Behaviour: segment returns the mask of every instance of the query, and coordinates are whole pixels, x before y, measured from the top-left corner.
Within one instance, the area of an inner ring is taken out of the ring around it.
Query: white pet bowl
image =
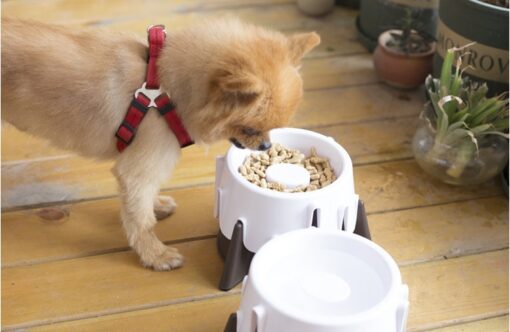
[[[285,193],[259,187],[245,179],[239,172],[239,167],[253,151],[232,146],[225,156],[217,158],[216,175],[216,198],[215,215],[220,225],[219,247],[224,257],[227,245],[222,245],[220,239],[231,241],[236,225],[242,227],[242,243],[247,252],[248,260],[252,260],[249,253],[256,253],[259,248],[273,237],[294,230],[315,226],[321,229],[355,231],[358,206],[358,195],[355,195],[352,162],[347,152],[332,138],[307,130],[291,128],[283,128],[270,131],[271,143],[279,143],[288,148],[296,149],[308,156],[312,147],[316,149],[318,156],[328,159],[337,179],[329,185],[315,191],[299,193]],[[232,285],[228,287],[219,285],[221,289],[230,289]],[[245,264],[246,271],[237,282],[248,272]]]
[[[283,331],[302,332],[400,332],[405,331],[408,308],[408,287],[402,284],[400,272],[396,263],[386,251],[371,241],[355,234],[337,231],[309,228],[288,233],[271,240],[259,250],[252,261],[249,273],[244,282],[242,298],[239,310],[230,320],[225,331],[232,332],[279,332]]]
[[[337,178],[333,183],[316,191],[300,193],[284,193],[258,187],[247,180],[239,173],[239,167],[253,151],[232,146],[225,157],[217,158],[216,183],[216,207],[215,216],[219,218],[221,231],[229,240],[235,225],[239,220],[244,224],[245,232],[244,244],[248,250],[255,252],[266,242],[274,236],[293,230],[311,227],[314,211],[317,213],[317,227],[328,229],[343,229],[349,232],[353,232],[356,224],[356,215],[358,204],[358,197],[354,190],[353,172],[351,159],[345,150],[331,138],[314,132],[301,129],[285,128],[272,130],[270,136],[272,144],[279,143],[288,148],[295,148],[307,155],[312,147],[316,148],[317,154],[321,157],[328,158]]]

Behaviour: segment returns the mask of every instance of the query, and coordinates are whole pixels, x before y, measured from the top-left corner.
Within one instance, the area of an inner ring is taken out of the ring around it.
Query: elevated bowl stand
[[[219,285],[219,290],[227,291],[239,284],[248,273],[251,262],[255,254],[246,248],[243,242],[244,234],[244,227],[242,222],[238,221],[235,226],[230,241],[220,230],[217,239],[217,244],[218,250],[225,262],[223,271]],[[357,218],[354,233],[369,239],[371,239],[366,213],[363,201],[361,199],[358,201]],[[312,221],[312,226],[315,224]]]
[[[218,251],[225,261],[225,264],[219,285],[219,289],[226,291],[231,289],[241,282],[248,273],[251,262],[255,254],[247,249],[243,243],[244,228],[242,222],[238,221],[235,226],[232,236],[232,240],[229,239],[219,231],[217,239],[217,243]],[[354,233],[371,240],[371,236],[368,223],[364,202],[360,199],[358,202],[356,225]],[[232,313],[229,317],[225,327],[224,332],[237,332],[237,313]]]

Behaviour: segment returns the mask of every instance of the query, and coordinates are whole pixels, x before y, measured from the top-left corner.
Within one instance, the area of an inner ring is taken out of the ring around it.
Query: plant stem
[[[474,143],[469,141],[466,141],[459,146],[457,152],[455,159],[452,164],[446,172],[450,176],[454,178],[459,178],[464,171],[467,165],[473,158],[473,156],[476,150]]]

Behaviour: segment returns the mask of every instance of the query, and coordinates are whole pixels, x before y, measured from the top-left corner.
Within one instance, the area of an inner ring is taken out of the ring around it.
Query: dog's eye
[[[242,130],[243,134],[247,136],[253,136],[260,135],[261,133],[260,131],[249,127],[244,127]]]

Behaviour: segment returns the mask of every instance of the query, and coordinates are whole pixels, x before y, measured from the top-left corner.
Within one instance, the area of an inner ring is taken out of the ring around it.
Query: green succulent
[[[391,26],[390,28],[399,30],[397,32],[390,33],[391,37],[386,46],[398,49],[407,54],[427,53],[431,48],[430,44],[436,39],[428,33],[420,19],[422,16],[422,10],[406,8],[403,16],[397,21],[395,26]]]
[[[459,177],[472,156],[478,153],[478,140],[484,135],[500,135],[508,138],[509,119],[508,98],[506,93],[493,97],[487,97],[488,89],[486,83],[481,84],[472,82],[466,77],[462,77],[463,72],[462,65],[462,55],[458,56],[455,70],[452,74],[452,66],[456,54],[472,45],[467,45],[461,48],[453,48],[448,50],[443,62],[440,79],[434,78],[430,75],[426,78],[425,84],[435,115],[435,124],[431,124],[436,132],[435,145],[431,153],[441,154],[441,146],[455,146],[458,150],[456,159],[447,172],[451,177]]]

